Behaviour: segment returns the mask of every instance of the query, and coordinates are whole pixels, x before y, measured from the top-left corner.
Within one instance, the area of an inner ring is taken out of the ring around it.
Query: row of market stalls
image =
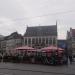
[[[30,54],[38,52],[41,53],[45,53],[58,52],[59,54],[65,51],[64,50],[64,49],[56,47],[57,46],[53,46],[45,47],[40,49],[36,49],[31,47],[25,46],[21,47],[19,47],[15,49],[16,54],[17,53],[24,54],[27,52],[28,53],[32,53]],[[50,54],[49,53],[49,55],[50,55]]]
[[[31,51],[29,52],[36,51],[34,52],[39,51],[41,52],[42,51],[48,52],[53,51],[60,51],[58,52],[63,51],[64,51],[64,49],[54,46],[45,47],[40,49],[36,49],[31,47],[25,46],[21,46],[23,47],[19,47],[15,49],[14,48],[15,52],[20,51]]]
[[[48,53],[56,51],[59,52],[59,53],[64,51],[64,49],[54,46],[50,46],[39,49],[37,49],[27,46],[21,46],[23,47],[19,47],[8,51],[7,52],[9,55],[10,53],[14,55],[14,54],[18,53],[19,54],[23,54],[27,53],[25,52],[30,53],[43,52],[44,54],[44,52]]]
[[[56,47],[57,46],[53,46],[45,47],[40,49],[36,49],[31,47],[26,46],[22,46],[22,47],[15,48],[13,51],[13,54],[10,50],[9,55],[7,54],[3,57],[5,62],[6,60],[7,62],[7,58],[9,62],[10,59],[13,63],[13,61],[19,62],[22,62],[27,63],[25,62],[30,63],[35,63],[48,64],[63,64],[64,59],[63,61],[63,59],[64,49]]]
[[[40,49],[36,49],[31,47],[25,46],[21,47],[19,47],[15,49],[16,53],[26,57],[31,60],[29,61],[33,63],[37,63],[50,64],[62,64],[63,63],[63,59],[64,49],[56,47],[57,46],[53,46],[45,47]]]

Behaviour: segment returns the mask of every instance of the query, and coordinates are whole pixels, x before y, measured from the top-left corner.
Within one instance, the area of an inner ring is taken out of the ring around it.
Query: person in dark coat
[[[68,56],[70,63],[71,65],[73,61],[72,54],[72,50],[71,48],[68,52]]]
[[[68,48],[66,47],[64,51],[64,64],[66,64],[67,66],[68,62]]]
[[[72,56],[69,56],[69,59],[71,65],[73,61]]]

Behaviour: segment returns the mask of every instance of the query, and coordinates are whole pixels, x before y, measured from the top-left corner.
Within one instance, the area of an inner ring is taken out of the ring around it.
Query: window
[[[41,44],[42,47],[45,47],[45,38],[42,38],[41,41],[42,41]]]
[[[53,45],[57,44],[56,43],[56,39],[54,37],[53,39]]]
[[[45,42],[45,38],[42,38],[42,42],[44,43]]]
[[[39,43],[41,43],[41,38],[39,38]]]
[[[49,45],[53,44],[52,43],[52,38],[49,38]]]
[[[25,38],[25,45],[27,45],[27,38]]]
[[[46,38],[46,44],[48,44],[48,38]]]
[[[29,37],[28,42],[28,44],[31,44],[31,39]]]
[[[35,44],[35,38],[32,39],[32,44]]]
[[[38,42],[38,38],[36,38],[36,45]]]

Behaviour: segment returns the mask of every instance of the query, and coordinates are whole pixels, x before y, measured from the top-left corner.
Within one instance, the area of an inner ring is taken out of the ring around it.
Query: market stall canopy
[[[16,48],[16,50],[34,50],[36,49],[28,46],[24,46]]]
[[[50,46],[42,48],[42,50],[57,50],[57,47],[55,46]]]
[[[64,49],[58,47],[59,52],[60,51],[63,51]]]
[[[47,46],[49,47],[45,47],[40,50],[45,51],[53,51],[57,50],[60,51],[64,50],[64,49],[54,46]]]

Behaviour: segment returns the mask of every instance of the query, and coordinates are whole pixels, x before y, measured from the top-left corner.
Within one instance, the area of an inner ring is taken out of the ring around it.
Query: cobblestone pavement
[[[53,66],[43,65],[29,64],[24,64],[18,63],[20,64],[14,63],[0,63],[0,75],[75,75],[75,63],[71,64],[72,65],[68,64],[70,65],[57,66]]]

